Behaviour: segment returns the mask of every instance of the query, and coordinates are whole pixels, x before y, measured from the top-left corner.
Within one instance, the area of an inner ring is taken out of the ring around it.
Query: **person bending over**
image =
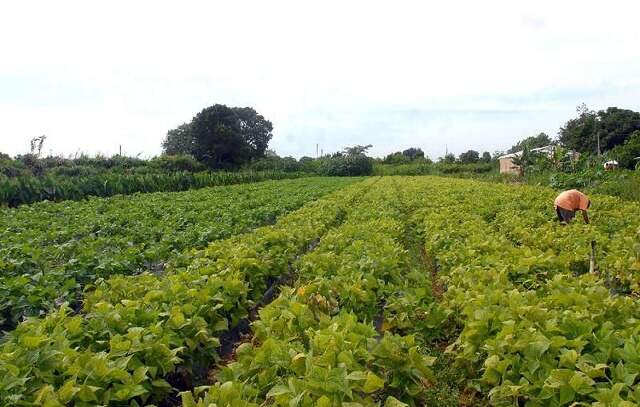
[[[581,211],[583,216],[584,221],[587,225],[589,222],[588,212],[587,211],[591,204],[590,199],[585,194],[575,189],[561,192],[555,199],[554,204],[559,221],[567,223],[571,221],[575,216],[576,211]]]

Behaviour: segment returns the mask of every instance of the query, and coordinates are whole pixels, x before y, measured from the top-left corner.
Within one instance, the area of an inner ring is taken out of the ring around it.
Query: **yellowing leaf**
[[[409,405],[398,400],[394,397],[393,396],[389,396],[386,400],[384,406],[385,407],[409,407]]]
[[[384,380],[379,377],[372,372],[368,372],[366,380],[363,386],[363,390],[367,393],[372,393],[384,387]]]
[[[284,385],[275,385],[275,386],[271,388],[271,390],[267,393],[266,397],[268,398],[278,396],[284,394],[291,393],[290,388]]]

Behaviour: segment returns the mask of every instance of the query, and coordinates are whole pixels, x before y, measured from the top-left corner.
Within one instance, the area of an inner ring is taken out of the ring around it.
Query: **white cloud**
[[[327,152],[351,144],[372,142],[376,155],[418,144],[433,156],[442,155],[445,146],[457,153],[469,148],[488,150],[506,148],[519,138],[542,130],[553,134],[583,100],[594,109],[613,105],[640,110],[640,57],[637,46],[640,34],[636,19],[640,8],[638,2],[543,1],[527,4],[503,1],[398,2],[322,1],[150,2],[62,2],[15,2],[3,4],[0,15],[0,152],[24,153],[30,138],[44,133],[49,136],[48,149],[69,154],[76,151],[114,153],[121,143],[128,153],[158,154],[165,131],[187,120],[204,107],[216,103],[254,107],[275,123],[273,146],[282,154],[313,155],[318,142]]]

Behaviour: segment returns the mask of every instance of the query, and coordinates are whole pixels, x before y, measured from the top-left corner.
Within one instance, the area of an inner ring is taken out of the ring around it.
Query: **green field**
[[[640,404],[640,319],[640,284],[640,205],[605,196],[592,196],[591,225],[576,221],[564,227],[555,221],[552,189],[447,178],[390,176],[361,179],[319,178],[268,182],[177,193],[140,195],[67,204],[40,204],[3,212],[0,286],[11,316],[46,308],[44,315],[23,321],[0,340],[0,404],[56,406],[335,406],[583,406],[632,406]],[[34,306],[28,302],[31,292],[44,292]],[[81,268],[67,267],[74,258],[84,259]],[[63,292],[63,299],[79,298],[68,306],[54,293]],[[591,241],[596,268],[590,273]],[[22,285],[18,277],[26,278],[30,286]]]
[[[224,187],[215,187],[176,193],[157,193],[120,196],[107,199],[92,198],[82,202],[40,203],[15,209],[0,209],[0,297],[4,299],[0,306],[0,330],[12,327],[25,316],[38,314],[54,305],[68,300],[73,308],[85,285],[119,274],[136,274],[143,271],[162,272],[166,261],[178,259],[190,249],[203,247],[212,241],[241,233],[266,223],[273,223],[277,217],[323,195],[352,182],[348,179],[308,178],[307,179],[274,181]]]

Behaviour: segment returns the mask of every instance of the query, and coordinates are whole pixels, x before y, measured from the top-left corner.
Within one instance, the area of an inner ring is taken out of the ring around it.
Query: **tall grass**
[[[78,176],[74,177],[62,176],[22,176],[10,178],[0,176],[0,205],[15,206],[32,203],[44,200],[56,201],[69,200],[80,200],[89,196],[96,196],[105,197],[120,194],[130,194],[138,192],[161,192],[179,191],[203,187],[254,182],[272,179],[296,178],[310,175],[306,173],[295,173],[276,171],[209,172],[199,172],[195,173],[184,171],[182,172],[162,172],[147,174],[101,174],[93,176]]]

